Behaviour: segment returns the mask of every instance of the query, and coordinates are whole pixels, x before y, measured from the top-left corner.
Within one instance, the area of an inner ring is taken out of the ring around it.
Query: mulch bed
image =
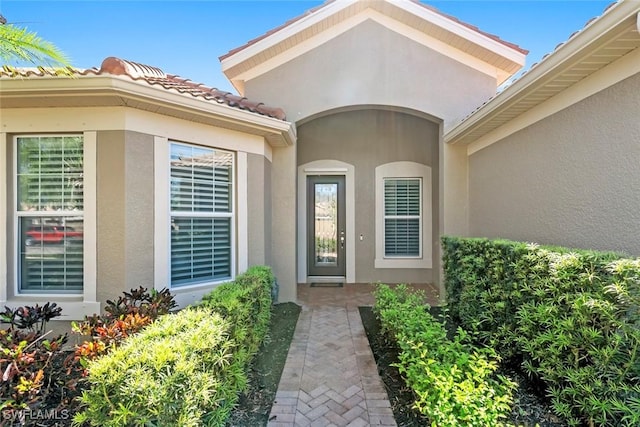
[[[295,329],[301,308],[293,303],[274,304],[269,332],[267,338],[258,352],[252,365],[248,377],[248,390],[241,395],[237,406],[227,421],[227,426],[257,427],[267,425],[269,415],[286,360],[289,348]]]

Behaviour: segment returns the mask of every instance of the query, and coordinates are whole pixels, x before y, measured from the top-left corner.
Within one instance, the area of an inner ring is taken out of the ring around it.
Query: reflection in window
[[[83,138],[79,136],[32,136],[34,137],[16,137],[17,163],[16,173],[17,198],[19,273],[19,289],[21,293],[81,293],[83,288],[83,149]]]
[[[233,171],[233,153],[177,143],[171,143],[171,176],[170,180],[171,208],[171,286],[176,287],[232,278],[232,231],[233,199],[232,195]]]
[[[334,183],[316,183],[314,187],[315,189],[314,199],[315,203],[315,256],[316,264],[329,265],[337,265],[337,236],[338,238],[337,209],[338,185]]]

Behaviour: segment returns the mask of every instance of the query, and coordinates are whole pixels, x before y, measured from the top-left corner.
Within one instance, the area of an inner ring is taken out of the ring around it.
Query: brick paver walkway
[[[300,315],[273,406],[269,418],[269,427],[290,426],[396,426],[384,386],[378,374],[376,365],[363,327],[358,309],[359,305],[372,305],[371,286],[362,284],[347,285],[343,288],[311,288],[307,285],[299,285],[299,302],[303,307]],[[433,288],[425,284],[424,289],[433,294]]]

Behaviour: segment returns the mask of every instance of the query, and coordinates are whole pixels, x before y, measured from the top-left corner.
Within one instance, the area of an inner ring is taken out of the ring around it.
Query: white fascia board
[[[471,143],[467,145],[467,152],[469,156],[523,129],[589,97],[627,78],[640,73],[640,49],[636,49],[613,63],[578,82],[560,93],[501,126],[493,130]]]
[[[84,76],[75,79],[57,78],[9,79],[1,81],[0,92],[3,96],[10,96],[12,92],[21,96],[29,95],[40,96],[44,93],[71,96],[86,96],[110,94],[114,92],[124,99],[128,98],[177,110],[210,117],[239,126],[242,130],[252,134],[265,135],[271,139],[281,136],[285,145],[294,145],[291,137],[296,134],[291,131],[292,123],[226,105],[209,101],[187,94],[183,94],[147,84],[133,81],[127,77],[107,76]]]
[[[640,1],[623,1],[618,3],[603,16],[586,27],[578,34],[564,44],[508,87],[488,102],[468,118],[452,128],[444,136],[444,142],[456,144],[456,139],[462,136],[502,106],[527,92],[535,90],[536,85],[546,82],[548,74],[565,65],[568,60],[582,52],[597,40],[632,16],[636,15],[640,9]]]
[[[221,65],[223,72],[249,59],[255,55],[283,41],[301,31],[308,28],[332,15],[340,12],[358,1],[359,0],[338,0],[323,6],[314,13],[302,17],[293,23],[245,48],[238,52],[222,60]]]
[[[523,66],[526,59],[526,55],[519,51],[460,23],[456,22],[417,3],[413,2],[397,1],[397,0],[392,3],[417,16],[467,40],[477,45],[495,53],[511,61]]]
[[[368,19],[371,19],[420,43],[429,47],[444,46],[446,43],[440,41],[376,10],[369,8],[350,17],[331,27],[331,31],[324,30],[293,47],[242,73],[227,76],[242,94],[244,90],[243,83],[283,64],[342,34]],[[522,67],[526,59],[526,55],[493,39],[412,2],[396,1],[393,4],[422,19],[434,24],[498,55]],[[222,71],[224,72],[299,32],[354,3],[353,0],[333,2],[317,12],[296,22],[274,34],[221,61]],[[483,61],[461,51],[456,51],[460,53],[454,58],[496,78],[502,83],[512,74],[486,64],[476,65]],[[442,53],[442,49],[435,49]],[[449,46],[448,50],[455,49]]]

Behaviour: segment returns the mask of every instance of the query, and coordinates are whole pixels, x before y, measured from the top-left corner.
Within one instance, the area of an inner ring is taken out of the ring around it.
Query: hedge
[[[461,325],[497,350],[500,355],[521,363],[526,372],[544,381],[555,411],[573,425],[632,426],[640,423],[640,260],[624,259],[620,254],[591,251],[581,251],[502,240],[472,239],[445,237],[443,241],[443,263],[450,313]]]
[[[512,394],[515,384],[503,376],[495,375],[499,359],[491,348],[473,348],[463,330],[459,330],[452,340],[448,339],[444,326],[430,314],[422,293],[410,291],[404,284],[392,289],[385,285],[379,285],[375,293],[374,311],[381,321],[382,329],[399,347],[399,361],[396,365],[415,395],[414,407],[429,419],[432,426],[501,426],[511,410]]]
[[[238,393],[246,387],[248,366],[266,333],[270,319],[271,305],[270,294],[274,279],[267,267],[254,267],[229,284],[221,285],[205,297],[201,306],[187,308],[177,313],[165,315],[136,335],[129,337],[115,350],[90,362],[88,366],[89,389],[80,397],[84,408],[74,419],[76,424],[88,423],[101,426],[147,426],[151,425],[208,426],[222,426],[238,399]]]

